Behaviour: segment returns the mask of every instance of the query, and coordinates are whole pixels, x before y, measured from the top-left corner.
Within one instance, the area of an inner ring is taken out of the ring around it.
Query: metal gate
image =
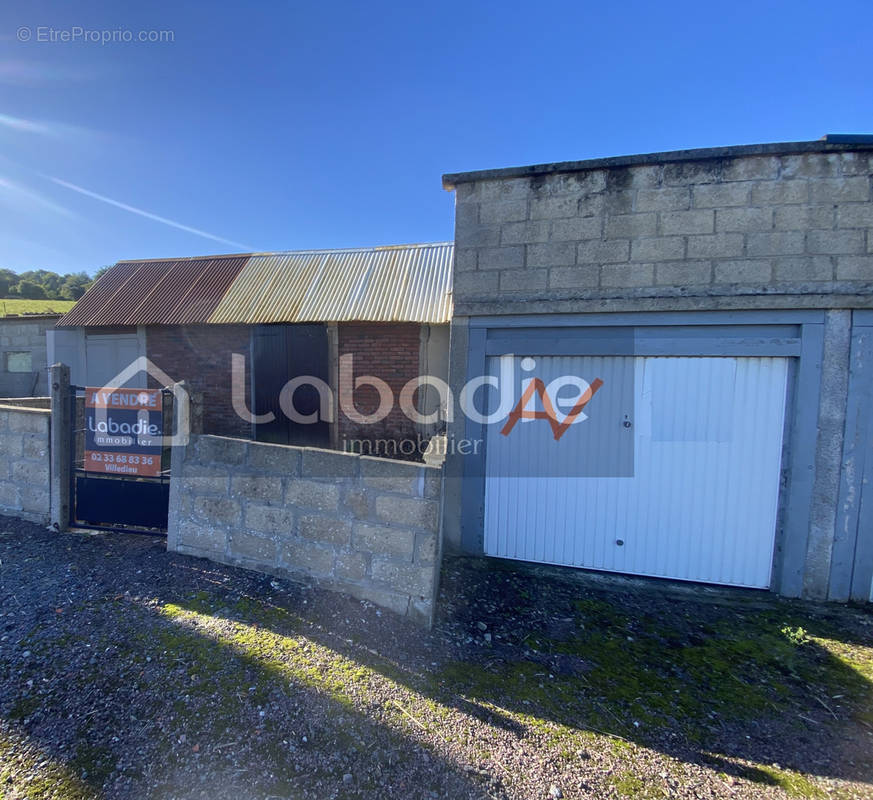
[[[155,534],[167,534],[170,479],[170,447],[163,447],[148,468],[154,475],[127,475],[96,472],[86,464],[88,438],[85,387],[71,386],[69,400],[71,443],[70,497],[71,505],[70,526]],[[160,391],[161,419],[172,419],[173,393],[166,388]],[[137,459],[137,468],[142,457],[133,455],[126,457],[124,465],[117,465],[120,472],[127,465],[127,459]]]

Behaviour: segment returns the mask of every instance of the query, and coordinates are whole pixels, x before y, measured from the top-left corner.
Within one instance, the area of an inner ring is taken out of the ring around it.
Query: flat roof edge
[[[852,137],[845,135],[831,135],[823,139],[812,141],[742,145],[668,151],[634,155],[610,157],[473,171],[443,174],[442,179],[443,188],[451,191],[457,184],[496,179],[503,179],[607,168],[658,164],[759,155],[784,155],[821,152],[873,151],[873,142],[864,136]]]
[[[38,313],[23,313],[19,314],[13,313],[4,315],[0,315],[0,321],[8,321],[35,320],[58,319],[64,316],[66,312],[42,312]]]

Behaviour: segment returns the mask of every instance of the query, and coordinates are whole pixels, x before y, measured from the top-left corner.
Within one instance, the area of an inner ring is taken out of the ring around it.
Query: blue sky
[[[830,132],[873,132],[873,80],[870,73],[872,7],[868,0],[831,6],[808,2],[710,4],[698,2],[544,3],[233,3],[7,2],[0,7],[0,267],[92,271],[115,260],[243,251],[361,246],[451,239],[453,230],[453,196],[441,189],[441,173],[693,147],[814,139]],[[38,42],[40,28],[61,31],[173,31],[171,43]]]

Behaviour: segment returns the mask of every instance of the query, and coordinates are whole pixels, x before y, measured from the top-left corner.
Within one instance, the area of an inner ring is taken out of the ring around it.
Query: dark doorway
[[[254,425],[254,438],[258,441],[305,446],[328,447],[330,443],[329,423],[319,417],[317,422],[305,424],[291,420],[281,410],[279,401],[280,393],[288,381],[300,376],[312,376],[329,385],[327,327],[323,324],[276,324],[256,326],[253,332],[253,409],[256,414],[274,413],[275,418],[272,422]],[[301,416],[319,412],[320,397],[316,387],[304,383],[294,392],[294,406]]]

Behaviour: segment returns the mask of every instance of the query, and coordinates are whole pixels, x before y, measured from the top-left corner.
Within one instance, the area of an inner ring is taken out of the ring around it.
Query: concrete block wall
[[[613,159],[445,177],[446,186],[456,189],[456,239],[454,297],[456,315],[517,312],[673,310],[730,308],[873,307],[873,188],[873,151],[811,142],[775,153],[776,145]]]
[[[47,524],[50,516],[50,410],[0,405],[0,513]]]
[[[785,517],[777,534],[777,591],[819,599],[867,599],[873,570],[861,503],[864,481],[851,460],[869,452],[869,438],[857,433],[870,408],[869,333],[873,303],[873,143],[818,141],[694,150],[444,175],[444,186],[456,191],[456,235],[451,383],[456,394],[468,378],[474,328],[479,335],[488,315],[500,315],[494,326],[510,326],[523,315],[540,315],[544,325],[566,313],[631,312],[619,319],[644,319],[648,312],[764,311],[764,315],[808,309],[804,351],[798,361],[811,377],[803,384],[798,376],[790,387],[791,432],[786,443],[780,504]],[[468,479],[461,459],[451,456],[446,463],[444,534],[447,547],[462,547],[464,512],[479,501],[464,499]],[[699,313],[672,316],[675,325],[701,318]],[[464,436],[463,422],[456,422],[449,435]],[[802,452],[803,466],[792,466],[794,452]],[[791,550],[790,569],[779,566]],[[808,432],[816,437],[810,446],[802,440]]]
[[[173,453],[168,549],[277,575],[303,577],[321,585],[374,603],[426,625],[431,623],[439,568],[439,519],[441,470],[434,467],[318,449],[260,443],[207,435],[193,436],[189,445]]]
[[[48,391],[48,375],[46,331],[54,327],[59,315],[41,316],[0,317],[0,398],[15,397],[44,396]],[[29,352],[31,360],[31,370],[27,372],[8,372],[8,353]]]

